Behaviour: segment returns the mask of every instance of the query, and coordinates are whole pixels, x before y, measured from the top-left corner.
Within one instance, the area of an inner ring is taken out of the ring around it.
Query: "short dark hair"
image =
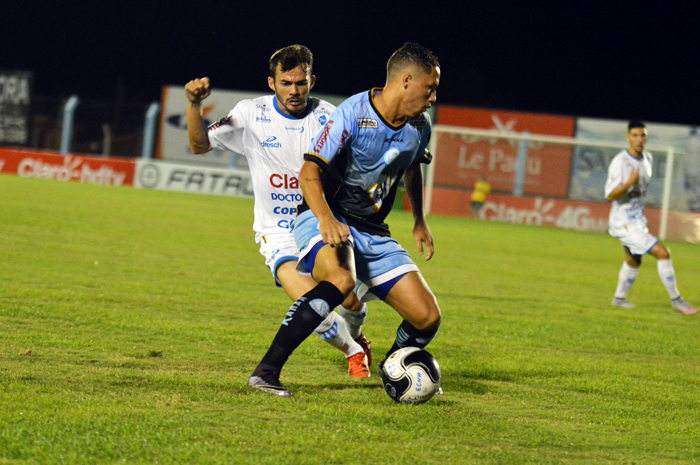
[[[271,56],[269,61],[270,71],[270,76],[274,78],[279,64],[281,67],[281,71],[284,72],[292,70],[298,66],[301,66],[303,70],[309,73],[312,73],[313,63],[313,56],[310,50],[306,46],[296,44],[295,45],[291,45],[278,50]]]
[[[432,69],[440,66],[438,57],[432,51],[417,43],[406,42],[402,47],[392,54],[387,63],[387,77],[391,77],[396,72],[408,66],[413,65],[419,68],[427,74],[430,74]]]
[[[646,128],[645,124],[641,121],[637,120],[633,120],[628,122],[628,131],[629,133],[632,129],[639,128]]]

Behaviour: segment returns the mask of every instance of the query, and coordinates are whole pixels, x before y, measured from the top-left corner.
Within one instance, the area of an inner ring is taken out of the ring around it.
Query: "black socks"
[[[417,347],[421,349],[425,348],[432,340],[438,331],[439,325],[433,329],[425,331],[419,330],[410,324],[408,321],[404,320],[397,330],[395,342],[387,353],[387,357],[396,350],[406,347]]]
[[[332,310],[343,302],[345,297],[339,289],[329,282],[322,281],[308,293],[298,299],[290,308],[268,351],[255,371],[262,370],[276,371],[278,375],[289,356],[316,328]]]

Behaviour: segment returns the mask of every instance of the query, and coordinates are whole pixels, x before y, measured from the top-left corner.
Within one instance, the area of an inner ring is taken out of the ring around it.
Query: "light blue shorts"
[[[355,227],[349,226],[351,234],[349,242],[353,248],[357,278],[356,295],[364,302],[371,300],[384,299],[391,288],[406,273],[419,270],[403,247],[393,238],[373,235],[358,231]],[[319,230],[319,222],[311,210],[307,210],[296,218],[293,223],[293,231],[296,243],[301,252],[297,267],[298,271],[308,273],[312,271],[317,252],[325,245]],[[336,220],[348,224],[342,217],[336,215]]]

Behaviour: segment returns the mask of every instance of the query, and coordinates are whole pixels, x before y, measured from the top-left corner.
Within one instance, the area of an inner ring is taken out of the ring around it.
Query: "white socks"
[[[362,327],[366,320],[368,311],[366,304],[362,304],[361,310],[356,312],[347,309],[341,306],[337,308],[338,313],[340,314],[347,324],[350,335],[354,340],[359,338],[362,333]]]
[[[320,337],[331,345],[344,353],[346,358],[363,351],[362,347],[356,342],[349,332],[344,319],[335,311],[331,311],[326,318],[314,331]],[[338,307],[339,310],[343,307]]]
[[[659,276],[667,291],[671,299],[674,300],[680,297],[680,296],[675,277],[675,272],[670,258],[666,260],[657,260],[657,268]]]
[[[637,276],[639,271],[639,267],[632,267],[627,264],[627,262],[623,262],[622,268],[620,269],[619,276],[618,284],[615,293],[615,298],[626,299],[627,295]]]

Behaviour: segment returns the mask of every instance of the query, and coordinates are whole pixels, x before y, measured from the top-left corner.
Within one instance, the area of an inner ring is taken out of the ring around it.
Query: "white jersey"
[[[653,158],[651,153],[644,150],[640,159],[633,156],[627,149],[615,155],[608,168],[608,175],[605,187],[605,193],[606,197],[616,188],[622,185],[628,180],[632,170],[639,169],[639,180],[635,185],[631,186],[625,194],[612,202],[609,218],[609,233],[615,236],[619,236],[621,231],[629,230],[627,225],[634,223],[646,225],[646,219],[644,215],[644,204],[648,186],[651,180]]]
[[[240,101],[226,116],[208,128],[208,137],[212,148],[230,150],[244,155],[247,159],[252,178],[255,199],[253,228],[256,234],[256,242],[260,243],[264,236],[290,233],[291,224],[296,215],[297,206],[303,199],[297,176],[304,162],[303,155],[311,144],[312,139],[324,125],[335,107],[326,101],[310,98],[307,113],[299,119],[280,111],[274,94],[253,99]]]

